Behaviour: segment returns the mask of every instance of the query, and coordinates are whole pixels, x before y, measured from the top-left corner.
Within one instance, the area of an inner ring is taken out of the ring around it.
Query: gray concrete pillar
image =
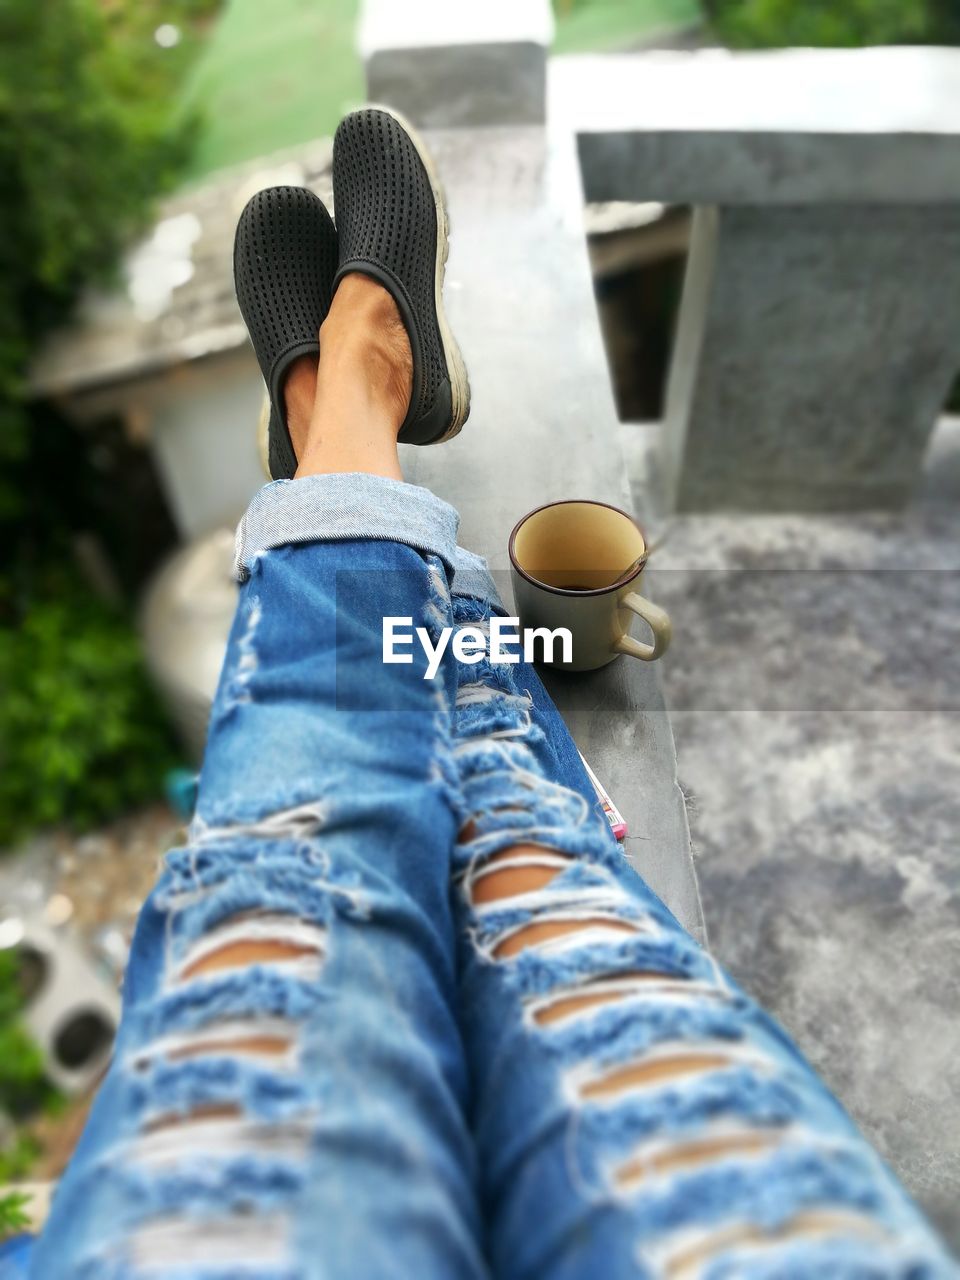
[[[697,215],[670,380],[663,450],[671,497],[680,509],[825,510],[898,506],[907,500],[935,421],[960,363],[960,49],[916,48],[785,50],[735,54],[722,49],[561,60],[553,69],[553,100],[566,104],[566,121],[577,134],[587,199],[655,201],[696,206]]]
[[[365,67],[368,99],[397,108],[417,125],[436,128],[478,126],[538,124],[545,120],[546,84],[546,54],[554,33],[550,0],[483,0],[479,3],[446,0],[363,0],[357,37]]]
[[[960,363],[960,205],[822,205],[705,207],[697,210],[669,386],[663,442],[664,468],[674,505],[681,510],[739,509],[818,511],[897,507],[909,498],[933,425]]]

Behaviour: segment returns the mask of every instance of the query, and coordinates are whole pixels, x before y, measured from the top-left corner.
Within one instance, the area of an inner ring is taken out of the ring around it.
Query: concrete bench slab
[[[783,50],[743,54],[718,49],[560,58],[551,61],[550,119],[577,133],[587,199],[662,199],[670,202],[772,204],[857,202],[935,203],[960,201],[960,50],[933,48],[880,48],[861,50]]]
[[[446,292],[450,317],[470,369],[474,393],[472,416],[461,436],[438,449],[404,448],[402,462],[408,480],[427,486],[457,506],[462,516],[460,542],[488,558],[506,602],[511,600],[506,546],[510,529],[522,513],[554,498],[592,497],[630,509],[631,502],[595,308],[580,215],[581,198],[571,144],[549,146],[543,129],[511,129],[430,132],[427,138],[446,186],[453,230]],[[656,668],[622,657],[602,671],[580,676],[546,671],[543,676],[578,745],[628,821],[627,856],[687,928],[702,940],[703,922],[692,859],[684,799],[677,782],[675,746]]]

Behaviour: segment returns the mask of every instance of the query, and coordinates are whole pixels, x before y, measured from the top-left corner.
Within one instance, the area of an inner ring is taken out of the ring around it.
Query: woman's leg
[[[425,659],[390,666],[382,662],[382,616],[409,616],[432,636],[450,620],[449,565],[455,544],[456,513],[427,492],[390,479],[399,420],[388,379],[371,379],[390,329],[363,319],[363,308],[381,305],[378,286],[363,281],[337,332],[333,306],[323,336],[325,362],[298,479],[268,485],[255,499],[237,537],[243,587],[212,718],[196,816],[187,845],[173,850],[138,922],[125,984],[124,1011],[113,1062],[32,1262],[36,1280],[137,1278],[481,1277],[470,1143],[464,1122],[465,1072],[455,1013],[454,935],[448,886],[450,851],[456,832],[449,733],[456,673],[447,665],[433,681],[423,679]]]
[[[870,1280],[958,1275],[910,1200],[784,1034],[683,930],[627,863],[605,820],[566,728],[530,666],[460,666],[454,748],[464,796],[464,823],[455,856],[456,907],[461,945],[461,1019],[472,1073],[481,1194],[495,1276],[519,1280],[619,1280],[624,1277]],[[454,596],[456,623],[483,626],[491,611],[483,599]]]

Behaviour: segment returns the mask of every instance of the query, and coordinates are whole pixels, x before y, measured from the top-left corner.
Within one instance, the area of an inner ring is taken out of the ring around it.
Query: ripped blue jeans
[[[256,499],[238,535],[242,592],[212,717],[196,815],[186,844],[172,850],[138,921],[125,983],[123,1015],[113,1062],[31,1261],[35,1280],[327,1280],[417,1280],[747,1277],[922,1280],[960,1274],[895,1180],[785,1036],[685,932],[627,863],[601,812],[568,733],[530,666],[458,662],[449,649],[431,681],[421,647],[399,666],[382,662],[383,616],[408,617],[435,642],[443,626],[487,626],[499,602],[481,563],[456,547],[456,513],[424,490],[368,476],[325,476],[268,485]]]

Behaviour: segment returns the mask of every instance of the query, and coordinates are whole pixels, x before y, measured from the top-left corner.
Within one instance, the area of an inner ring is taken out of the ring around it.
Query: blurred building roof
[[[235,225],[244,204],[255,191],[273,185],[294,184],[310,186],[332,207],[331,165],[332,145],[330,139],[319,139],[216,174],[162,201],[152,228],[125,256],[115,288],[91,290],[83,297],[71,322],[44,343],[30,370],[31,389],[37,394],[60,395],[119,383],[245,344],[247,337],[232,288],[232,250]]]

